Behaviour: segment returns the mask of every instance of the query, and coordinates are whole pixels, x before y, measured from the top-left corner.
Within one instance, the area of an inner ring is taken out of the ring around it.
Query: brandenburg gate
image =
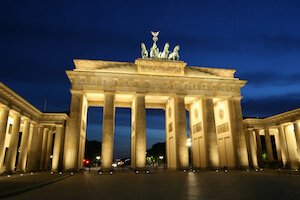
[[[189,167],[189,156],[187,142],[186,111],[188,110],[190,115],[190,135],[192,143],[192,162],[194,168],[216,169],[221,167],[236,168],[248,168],[248,157],[244,132],[241,105],[241,95],[240,91],[246,82],[233,76],[236,70],[189,66],[184,62],[179,60],[179,45],[175,46],[173,52],[169,52],[169,43],[165,45],[163,52],[159,52],[156,44],[158,33],[152,32],[154,43],[150,50],[150,57],[144,43],[142,43],[142,58],[136,59],[134,63],[124,62],[116,62],[96,60],[84,60],[80,59],[74,60],[75,69],[66,71],[72,85],[71,92],[72,96],[71,101],[69,118],[66,127],[63,166],[64,170],[77,170],[83,168],[83,164],[86,136],[87,112],[89,106],[103,107],[102,153],[101,158],[103,169],[111,169],[113,157],[115,108],[120,107],[131,108],[131,168],[136,169],[145,169],[146,161],[146,108],[165,109],[166,139],[166,153],[168,169],[184,169]]]
[[[103,107],[101,164],[102,170],[112,170],[114,137],[115,109],[119,107],[131,108],[131,168],[135,170],[146,169],[146,108],[163,109],[165,113],[165,120],[166,156],[167,168],[175,170],[188,168],[191,160],[193,169],[246,168],[260,168],[274,163],[279,167],[298,169],[300,165],[300,108],[262,119],[254,118],[243,119],[241,105],[241,89],[247,81],[240,80],[234,76],[235,70],[194,66],[189,66],[179,59],[179,45],[175,46],[173,51],[169,51],[170,44],[166,43],[161,53],[156,44],[159,32],[152,32],[153,45],[148,51],[145,44],[141,44],[141,58],[136,59],[133,63],[78,59],[74,60],[75,69],[66,71],[68,77],[72,85],[70,111],[69,116],[64,113],[43,113],[5,85],[0,82],[0,174],[4,173],[8,174],[49,170],[53,172],[74,171],[82,169],[85,150],[88,107]],[[187,143],[188,136],[186,115],[189,111],[189,124],[191,147]]]

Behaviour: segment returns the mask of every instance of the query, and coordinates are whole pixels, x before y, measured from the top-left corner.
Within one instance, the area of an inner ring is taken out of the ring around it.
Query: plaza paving
[[[279,174],[275,172],[270,173],[264,172],[229,171],[226,174],[224,171],[216,172],[210,171],[190,172],[186,173],[180,172],[156,172],[149,174],[135,174],[131,172],[119,172],[112,175],[98,175],[94,170],[90,173],[87,172],[68,177],[47,185],[19,194],[4,198],[12,200],[23,199],[63,200],[73,199],[102,199],[106,200],[115,199],[134,199],[139,200],[146,199],[202,199],[206,200],[211,199],[228,199],[232,200],[237,199],[268,199],[272,200],[293,199],[300,199],[300,176]],[[14,181],[16,186],[20,183],[21,178],[10,182],[4,181],[5,176],[0,178],[1,193],[6,188],[14,187]],[[28,179],[28,183],[34,176],[23,177],[23,180]],[[59,178],[59,174],[51,177],[51,179]],[[51,176],[49,174],[38,175],[42,177]]]
[[[50,174],[50,172],[45,172],[41,173],[32,173],[34,174],[29,173],[25,174],[3,175],[0,176],[0,199],[9,196],[14,195],[12,194],[22,193],[25,191],[31,190],[34,188],[38,188],[52,183],[68,177],[71,175],[69,174]]]

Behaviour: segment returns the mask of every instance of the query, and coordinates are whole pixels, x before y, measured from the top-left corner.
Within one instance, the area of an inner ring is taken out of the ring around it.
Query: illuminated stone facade
[[[240,89],[247,83],[234,77],[235,70],[187,66],[185,62],[178,61],[147,59],[137,59],[134,63],[93,60],[74,60],[76,69],[66,71],[72,85],[71,92],[72,96],[70,110],[70,114],[66,129],[64,156],[64,170],[77,170],[83,167],[83,160],[86,136],[87,110],[90,106],[103,107],[102,154],[102,169],[110,169],[113,157],[115,107],[130,107],[132,112],[131,157],[131,168],[136,169],[146,168],[146,108],[165,109],[166,135],[166,146],[167,168],[172,169],[183,169],[189,167],[189,156],[187,143],[186,110],[190,111],[190,125],[192,145],[191,149],[193,167],[211,169],[223,167],[234,168],[243,168],[248,167],[248,161],[246,143],[243,126],[242,112],[240,102],[241,98]]]
[[[69,117],[65,114],[55,113],[43,113],[29,103],[6,86],[0,82],[0,173],[29,172],[43,170],[50,170],[57,171],[62,169],[63,151],[63,144],[65,133],[65,123]]]
[[[247,142],[248,155],[251,167],[257,168],[262,166],[266,163],[277,163],[278,167],[290,168],[297,169],[299,168],[300,150],[300,109],[297,109],[262,119],[253,118],[249,118],[244,120],[244,125]]]

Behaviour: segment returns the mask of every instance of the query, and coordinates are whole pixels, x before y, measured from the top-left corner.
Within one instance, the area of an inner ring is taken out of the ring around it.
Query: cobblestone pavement
[[[124,173],[114,173],[113,175],[105,174],[100,175],[95,172],[78,174],[37,189],[33,190],[7,198],[7,200],[37,199],[50,200],[70,199],[74,200],[79,199],[101,199],[105,200],[116,199],[133,199],[137,200],[158,199],[201,199],[205,200],[222,199],[239,200],[244,199],[255,200],[260,199],[281,200],[285,199],[294,200],[300,200],[300,176],[283,175],[275,173],[257,172],[231,171],[226,173],[223,171],[216,172],[210,171],[195,172],[189,172],[185,173],[181,172],[173,172],[144,174]]]

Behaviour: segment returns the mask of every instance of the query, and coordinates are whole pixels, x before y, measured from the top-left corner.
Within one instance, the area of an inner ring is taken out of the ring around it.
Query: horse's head
[[[169,43],[166,43],[164,47],[164,50],[167,51],[168,51],[169,47]]]
[[[141,43],[141,48],[142,50],[146,50],[146,47],[144,43]]]

